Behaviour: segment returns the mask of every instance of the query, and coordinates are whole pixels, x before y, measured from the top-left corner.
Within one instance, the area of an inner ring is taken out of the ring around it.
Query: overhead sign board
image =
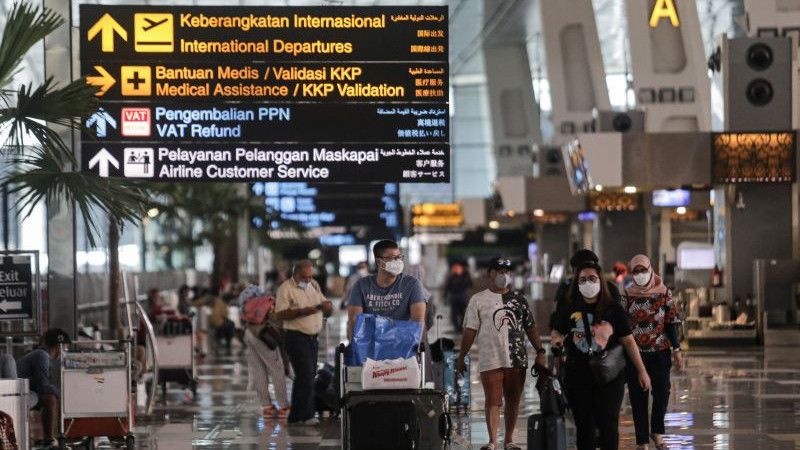
[[[0,320],[13,319],[32,319],[34,311],[34,280],[30,256],[16,255],[12,256],[8,255],[2,257],[0,264]]]
[[[448,25],[447,7],[179,7],[80,5],[81,72],[97,88],[102,110],[87,119],[83,136],[82,169],[110,177],[148,178],[154,181],[222,181],[405,182],[449,182]],[[304,171],[268,158],[236,161],[236,154],[241,150],[261,154],[294,152],[309,165]],[[218,176],[204,155],[209,151],[228,155],[227,166],[242,166],[248,169],[232,171],[230,176]],[[367,166],[342,155],[361,151],[379,156]],[[176,151],[188,156],[176,163],[168,156]],[[343,154],[330,157],[328,150]]]
[[[251,216],[251,221],[254,228],[270,232],[283,229],[287,224],[292,224],[308,229],[342,227],[347,231],[352,231],[356,228],[369,227],[374,232],[396,234],[401,230],[399,187],[396,183],[376,184],[353,183],[341,184],[321,184],[297,182],[259,182],[251,184],[251,195],[263,200],[265,213]]]

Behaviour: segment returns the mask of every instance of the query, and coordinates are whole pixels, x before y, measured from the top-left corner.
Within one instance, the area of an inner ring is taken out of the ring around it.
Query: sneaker
[[[314,417],[303,422],[304,425],[311,426],[316,426],[320,424],[320,421],[315,417]]]

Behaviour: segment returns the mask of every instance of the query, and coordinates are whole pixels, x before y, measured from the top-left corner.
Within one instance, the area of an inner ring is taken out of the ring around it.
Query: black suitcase
[[[344,405],[345,423],[343,439],[344,448],[350,450],[378,450],[445,449],[449,441],[451,429],[450,418],[446,408],[446,400],[443,393],[432,390],[372,390],[347,393],[343,400]]]
[[[535,414],[529,417],[528,422],[528,450],[567,450],[567,440],[565,420],[563,416]]]

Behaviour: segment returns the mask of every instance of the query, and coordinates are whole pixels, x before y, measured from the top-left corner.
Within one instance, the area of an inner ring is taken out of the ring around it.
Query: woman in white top
[[[489,288],[472,296],[466,310],[461,348],[456,368],[460,372],[465,371],[464,359],[477,337],[480,348],[479,369],[486,402],[485,409],[490,441],[482,450],[496,450],[501,405],[505,399],[505,436],[504,449],[513,450],[521,448],[513,443],[513,434],[518,415],[520,399],[523,392],[528,363],[525,341],[526,335],[537,351],[536,364],[545,365],[544,350],[531,312],[526,299],[521,292],[510,290],[512,262],[504,258],[493,258],[488,269]]]

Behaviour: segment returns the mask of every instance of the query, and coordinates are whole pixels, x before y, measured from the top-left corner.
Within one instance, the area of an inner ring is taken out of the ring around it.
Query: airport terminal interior
[[[800,211],[797,131],[800,127],[800,0],[0,0],[0,450],[104,448],[150,449],[563,450],[800,450]]]

